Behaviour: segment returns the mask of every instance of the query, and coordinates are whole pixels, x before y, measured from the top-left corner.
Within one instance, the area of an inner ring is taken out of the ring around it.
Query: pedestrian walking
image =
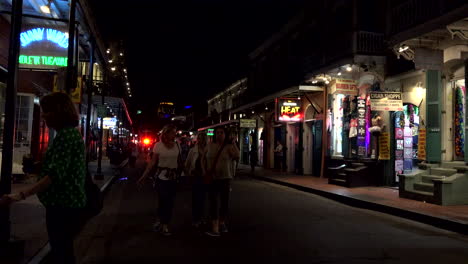
[[[283,146],[281,143],[281,141],[277,140],[277,145],[274,151],[274,161],[275,169],[284,170],[283,161]]]
[[[63,93],[52,93],[42,98],[40,104],[42,111],[42,116],[48,127],[55,130],[57,134],[47,150],[38,178],[38,182],[32,186],[17,193],[5,196],[11,202],[23,200],[32,195],[36,194],[46,210],[46,224],[51,250],[51,259],[53,263],[61,264],[66,263],[75,263],[73,240],[75,236],[79,231],[82,224],[85,206],[87,201],[85,187],[86,168],[85,155],[85,146],[81,134],[76,128],[79,122],[79,117],[74,105],[69,96]]]
[[[197,137],[197,141],[195,146],[191,148],[185,163],[185,173],[192,178],[192,224],[195,228],[199,228],[203,222],[205,205],[206,195],[206,185],[204,182],[203,176],[205,172],[202,164],[205,158],[207,141],[207,137],[205,133],[199,133]]]
[[[131,168],[135,168],[137,157],[138,159],[139,152],[138,147],[135,143],[131,142],[130,141],[129,146],[129,164]]]
[[[176,135],[176,127],[170,124],[165,126],[162,130],[161,141],[155,144],[151,161],[146,168],[143,174],[136,184],[142,186],[147,177],[156,169],[156,173],[154,174],[156,190],[158,194],[158,202],[157,219],[153,226],[153,229],[166,236],[170,236],[169,224],[171,219],[175,200],[177,184],[178,170],[181,166],[180,157],[180,145],[175,141]]]
[[[258,157],[257,148],[253,146],[252,145],[249,155],[251,169],[251,173],[254,173],[255,168],[257,165],[258,161]]]
[[[220,236],[220,232],[227,232],[226,220],[227,220],[229,205],[229,199],[231,188],[230,184],[233,177],[233,159],[240,159],[240,153],[234,141],[228,138],[226,129],[219,127],[215,129],[215,141],[207,146],[206,162],[205,163],[206,169],[205,182],[210,184],[209,185],[210,215],[212,223],[211,230],[206,232],[207,235],[216,237]]]

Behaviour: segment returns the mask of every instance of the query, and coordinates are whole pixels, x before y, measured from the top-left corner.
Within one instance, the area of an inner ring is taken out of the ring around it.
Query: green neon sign
[[[207,136],[214,136],[214,129],[208,129],[207,132]]]
[[[25,65],[38,65],[57,66],[66,67],[67,65],[68,58],[66,57],[45,56],[36,56],[20,55],[19,58],[19,63]]]

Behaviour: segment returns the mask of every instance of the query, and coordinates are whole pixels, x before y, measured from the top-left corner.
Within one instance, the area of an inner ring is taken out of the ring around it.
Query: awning
[[[130,125],[132,125],[132,121],[127,108],[125,101],[121,98],[115,97],[105,96],[104,99],[104,104],[110,108],[111,109],[113,114],[118,114],[119,109],[124,112]],[[97,105],[101,105],[102,101],[102,97],[99,95],[94,95],[93,98],[93,104]]]
[[[322,92],[324,91],[323,87],[310,85],[297,85],[299,86],[294,86],[290,88],[277,92],[273,94],[260,99],[254,102],[246,104],[242,106],[232,110],[230,110],[230,114],[235,113],[249,109],[257,105],[267,103],[273,101],[277,98],[285,96],[299,96],[304,93],[307,92]]]
[[[222,126],[235,123],[239,123],[239,120],[230,120],[228,121],[227,121],[220,123],[205,127],[197,129],[199,130],[197,131],[202,131],[207,129],[214,128],[221,126]]]

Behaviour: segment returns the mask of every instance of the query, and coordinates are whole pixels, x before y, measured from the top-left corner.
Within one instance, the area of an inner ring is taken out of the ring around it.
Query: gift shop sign
[[[335,83],[330,87],[330,93],[332,94],[336,94],[357,95],[358,90],[357,89],[356,81],[351,79],[336,79]]]
[[[296,122],[301,121],[303,117],[301,101],[299,99],[295,98],[278,98],[277,101],[277,113],[278,121],[289,122]]]
[[[374,111],[401,111],[403,110],[403,106],[401,93],[397,92],[372,92],[370,94],[371,110]]]

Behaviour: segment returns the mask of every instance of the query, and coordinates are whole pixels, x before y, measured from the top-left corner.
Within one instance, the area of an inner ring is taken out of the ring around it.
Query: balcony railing
[[[462,7],[466,4],[466,0],[409,0],[391,9],[390,36],[406,30],[440,16],[444,15],[453,10]]]
[[[355,48],[355,52],[361,54],[380,54],[383,52],[384,48],[384,34],[364,31],[358,31],[360,32],[356,32],[355,37],[356,44]]]

